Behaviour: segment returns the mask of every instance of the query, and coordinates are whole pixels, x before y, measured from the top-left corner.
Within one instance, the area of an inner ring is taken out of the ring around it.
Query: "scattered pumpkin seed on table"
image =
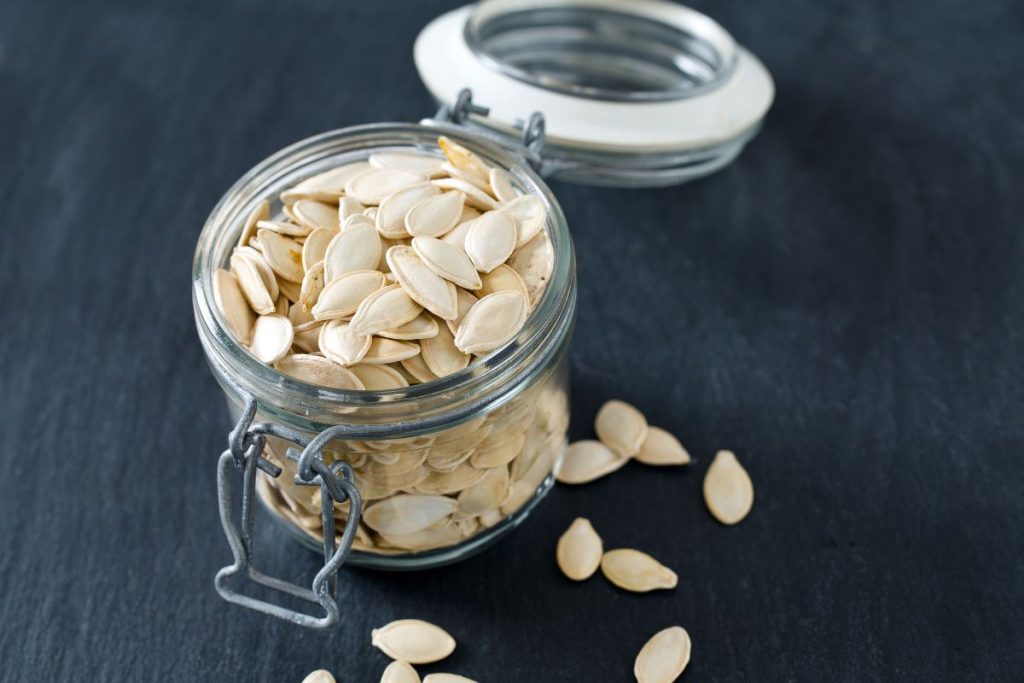
[[[717,453],[706,473],[703,484],[703,492],[706,504],[712,515],[722,524],[733,525],[743,520],[750,512],[754,499],[754,489],[749,475],[739,462],[732,451],[722,450]]]
[[[601,539],[594,529],[589,520],[582,518],[577,518],[561,536],[557,544],[556,555],[558,565],[565,576],[575,581],[582,581],[592,576],[600,568],[603,552],[603,544]]]
[[[691,642],[687,631],[679,626],[673,626],[658,632],[646,643],[638,654],[634,666],[634,674],[638,683],[672,683],[681,675],[690,660],[691,650]]]
[[[678,582],[676,573],[645,553],[631,549],[617,549],[605,552],[601,560],[601,570],[608,580],[622,589],[634,592],[647,592],[655,590],[675,588]]]
[[[439,661],[450,655],[456,647],[456,642],[444,629],[425,621],[414,619],[405,619],[392,622],[380,628],[372,630],[371,643],[394,660],[403,661],[413,664],[425,664]]]

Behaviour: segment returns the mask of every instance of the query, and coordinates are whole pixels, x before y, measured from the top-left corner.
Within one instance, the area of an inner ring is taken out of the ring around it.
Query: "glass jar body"
[[[546,186],[527,165],[509,151],[459,131],[414,124],[381,124],[334,131],[300,142],[257,165],[228,192],[215,209],[201,236],[192,275],[197,327],[212,370],[224,390],[235,419],[246,397],[257,399],[259,421],[280,424],[310,437],[334,424],[365,426],[374,438],[335,440],[324,450],[324,461],[351,463],[365,505],[349,564],[404,570],[454,562],[488,545],[518,524],[549,489],[566,444],[569,386],[566,353],[575,313],[576,290],[572,249],[563,214]],[[210,274],[225,263],[246,215],[261,200],[275,200],[282,190],[325,169],[364,158],[378,150],[413,147],[434,152],[438,133],[455,138],[490,163],[508,171],[520,191],[538,194],[546,203],[553,267],[548,287],[520,335],[507,346],[452,376],[400,390],[347,392],[307,385],[263,366],[230,336],[212,302]],[[320,488],[297,483],[295,463],[285,455],[291,444],[270,436],[263,456],[283,470],[276,479],[260,473],[256,492],[275,518],[310,547],[321,547]],[[348,515],[348,503],[335,505],[336,528],[340,534]]]

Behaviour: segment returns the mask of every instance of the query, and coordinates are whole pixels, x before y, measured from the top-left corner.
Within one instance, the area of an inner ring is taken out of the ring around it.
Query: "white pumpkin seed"
[[[481,275],[481,287],[476,293],[480,297],[499,291],[515,291],[521,294],[529,302],[529,291],[522,277],[512,268],[506,264],[502,264],[488,273]]]
[[[486,180],[489,174],[489,167],[474,153],[464,146],[445,136],[441,136],[438,140],[438,144],[450,164],[456,168]]]
[[[511,340],[518,334],[525,322],[528,314],[528,303],[525,297],[518,292],[502,291],[485,296],[470,308],[459,326],[455,339],[456,346],[465,353],[470,354],[486,353],[502,346]]]
[[[603,574],[616,586],[632,592],[647,592],[655,590],[675,588],[678,582],[676,573],[645,553],[632,549],[617,549],[606,552],[603,556],[600,565]]]
[[[499,507],[509,494],[511,485],[508,467],[501,466],[484,471],[484,476],[478,482],[467,487],[461,487],[457,498],[458,510],[462,514],[476,515]]]
[[[238,247],[246,246],[255,233],[258,222],[269,218],[269,202],[263,200],[255,207],[247,218],[237,242]]]
[[[367,208],[352,197],[344,196],[339,201],[338,215],[339,225],[344,226],[346,220],[355,215],[362,215]]]
[[[376,223],[374,218],[364,213],[356,213],[346,218],[342,224],[339,232],[346,232],[351,230],[356,227],[364,225],[376,230]]]
[[[438,188],[444,190],[458,191],[465,195],[465,203],[473,207],[485,211],[490,211],[498,208],[498,202],[473,184],[457,178],[441,178],[430,181]]]
[[[594,428],[599,439],[606,445],[620,455],[626,457],[631,457],[638,453],[646,437],[648,428],[646,420],[641,412],[628,403],[618,400],[610,400],[603,405],[596,416]]]
[[[457,288],[457,314],[456,318],[446,321],[449,328],[453,335],[457,333],[458,327],[470,309],[479,300],[476,296],[461,288]]]
[[[277,314],[262,315],[256,319],[252,332],[250,351],[261,361],[268,364],[272,364],[285,356],[291,348],[294,334],[292,323],[285,316]]]
[[[465,199],[465,195],[460,192],[447,192],[442,194],[424,199],[412,207],[405,216],[405,228],[409,235],[416,236],[439,237],[449,232],[461,221]]]
[[[250,344],[252,327],[255,321],[255,316],[246,299],[234,275],[225,269],[218,269],[213,276],[213,290],[215,303],[233,335],[241,344],[246,345]]]
[[[315,320],[310,312],[306,310],[304,306],[300,303],[291,305],[288,311],[287,316],[294,326],[298,326]]]
[[[402,494],[371,505],[364,511],[363,520],[370,528],[381,533],[401,535],[413,533],[427,528],[437,523],[455,511],[456,503],[454,499],[436,495],[420,495]]]
[[[628,458],[620,456],[599,441],[586,439],[574,442],[567,449],[560,469],[557,475],[557,480],[562,483],[569,484],[581,484],[593,481],[618,470],[628,462]]]
[[[237,255],[247,259],[256,267],[257,271],[260,276],[267,291],[272,299],[276,300],[279,294],[279,289],[278,278],[267,262],[262,252],[250,246],[236,248],[232,256]],[[255,237],[250,240],[250,243],[257,241]]]
[[[291,206],[292,214],[298,223],[312,230],[323,227],[336,231],[339,227],[339,218],[337,210],[334,206],[310,199],[300,199]]]
[[[421,340],[420,346],[424,362],[431,372],[438,377],[443,377],[459,371],[467,367],[471,359],[469,355],[461,352],[455,345],[452,333],[445,325],[442,329],[439,325],[439,331],[434,337]]]
[[[263,248],[263,256],[274,272],[283,279],[300,284],[304,273],[302,266],[302,246],[293,240],[270,230],[261,229],[257,231],[257,235]]]
[[[392,339],[403,340],[418,340],[427,339],[436,336],[439,330],[439,326],[437,321],[433,316],[428,313],[422,313],[411,321],[393,329],[377,332],[378,336]]]
[[[382,391],[405,388],[409,386],[408,382],[399,372],[392,368],[384,365],[357,364],[348,368],[359,378],[367,391]]]
[[[306,237],[312,230],[309,226],[283,221],[262,220],[257,223],[257,229],[267,229],[285,236],[300,237]]]
[[[491,211],[475,220],[467,233],[465,241],[465,251],[477,270],[488,273],[506,261],[515,249],[517,241],[517,231],[514,221],[507,215],[501,212]]]
[[[421,349],[417,343],[377,337],[373,337],[369,349],[361,360],[362,364],[386,364],[395,363],[419,354]]]
[[[298,301],[301,293],[301,284],[282,279],[278,279],[279,290],[281,297],[285,299],[290,303],[294,303]]]
[[[415,253],[411,247],[403,246],[393,246],[386,252],[386,262],[401,285],[412,299],[429,311],[444,319],[454,318],[457,314],[457,296],[455,286],[432,271]]]
[[[252,258],[236,251],[230,258],[231,271],[234,275],[241,291],[252,309],[257,313],[265,315],[275,312],[275,299],[268,290],[265,281],[256,264]]]
[[[370,165],[379,168],[385,168],[398,169],[433,177],[441,174],[442,159],[433,155],[405,152],[378,152],[370,155],[369,160]]]
[[[639,462],[649,465],[680,465],[689,464],[691,460],[689,454],[675,436],[665,430],[657,427],[649,426],[644,440],[639,451],[634,457]]]
[[[459,286],[472,290],[479,289],[482,285],[480,276],[473,263],[463,250],[442,241],[433,237],[416,236],[412,240],[411,246],[420,259],[437,275]]]
[[[382,250],[380,237],[374,228],[367,225],[359,225],[336,235],[329,244],[324,257],[325,281],[330,282],[344,273],[362,270],[375,270],[380,261]]]
[[[433,673],[428,675],[423,679],[423,683],[478,683],[472,679],[458,675],[449,673]]]
[[[503,204],[511,202],[517,198],[519,194],[512,184],[510,174],[503,169],[497,168],[491,168],[489,175],[489,185],[491,189],[491,194],[494,196]]]
[[[408,186],[422,183],[427,181],[428,176],[399,169],[383,168],[384,169],[373,168],[350,179],[345,185],[345,194],[365,205],[370,206],[377,205],[384,199],[396,191]]]
[[[546,225],[547,213],[542,200],[536,195],[524,195],[500,207],[500,211],[514,219],[517,230],[517,247],[521,247],[535,237]]]
[[[383,673],[380,683],[421,683],[421,679],[416,671],[408,662],[402,661],[393,661],[388,666]]]
[[[327,358],[343,366],[351,366],[360,362],[370,349],[372,338],[367,335],[360,335],[353,330],[350,323],[339,320],[332,320],[320,328],[318,343],[320,349]]]
[[[582,581],[592,576],[599,568],[603,554],[603,543],[588,519],[577,517],[559,539],[556,551],[557,564],[565,576],[574,581]]]
[[[441,167],[442,170],[448,177],[461,180],[472,185],[486,194],[491,195],[491,190],[487,176],[480,176],[460,169],[454,166],[449,162],[444,162]]]
[[[382,236],[391,239],[400,239],[409,237],[410,233],[407,232],[405,219],[410,210],[424,200],[441,194],[440,190],[429,183],[424,183],[403,188],[387,196],[381,203],[375,218],[376,228]]]
[[[370,168],[366,162],[355,162],[328,170],[310,177],[300,182],[289,191],[282,193],[282,201],[286,202],[293,197],[297,198],[323,196],[325,201],[335,201],[343,193],[345,185],[349,179],[364,172]]]
[[[310,312],[317,302],[324,286],[324,262],[321,260],[312,266],[306,271],[300,288],[299,303],[302,308]]]
[[[421,345],[421,353],[400,361],[402,368],[413,378],[418,382],[425,383],[434,380],[438,378],[427,366],[423,359],[422,344]]]
[[[371,636],[372,644],[394,660],[403,661],[413,664],[424,664],[436,662],[450,655],[456,647],[456,642],[444,629],[425,621],[414,619],[402,619],[390,623],[378,629],[373,629]],[[378,503],[368,508],[366,512],[382,504]]]
[[[508,260],[506,264],[514,269],[522,278],[527,288],[531,305],[536,305],[545,290],[554,266],[554,250],[545,232],[537,236],[516,250]]]
[[[313,316],[319,320],[339,319],[354,314],[362,302],[374,292],[385,286],[385,276],[377,270],[360,270],[347,272],[339,276],[325,286],[312,310]]]
[[[465,242],[466,236],[476,219],[474,218],[460,223],[441,238],[442,241],[454,247],[464,251],[465,247]]]
[[[302,683],[336,683],[336,680],[330,672],[324,669],[320,669],[312,672],[303,679]]]
[[[283,358],[274,364],[275,369],[285,374],[311,384],[333,388],[349,390],[363,390],[364,386],[352,372],[324,357],[305,354],[294,354]]]
[[[302,262],[303,268],[307,271],[315,265],[323,261],[328,247],[336,233],[332,230],[328,228],[318,228],[308,235],[302,247]]]
[[[320,321],[313,321],[310,323],[305,323],[295,326],[293,343],[296,347],[309,354],[316,353],[321,353],[319,346],[319,336],[324,323]]]
[[[690,660],[691,652],[691,640],[686,630],[679,626],[674,626],[665,629],[652,636],[639,652],[634,665],[634,674],[638,683],[673,683],[682,674]]]
[[[706,504],[712,515],[722,524],[733,525],[743,520],[750,512],[754,499],[754,489],[749,475],[739,462],[733,452],[721,449],[716,455],[705,475],[703,483],[703,493]]]
[[[422,307],[411,298],[402,286],[396,284],[379,289],[364,299],[354,314],[351,322],[355,332],[362,335],[372,335],[384,330],[397,328],[415,319],[423,311]]]

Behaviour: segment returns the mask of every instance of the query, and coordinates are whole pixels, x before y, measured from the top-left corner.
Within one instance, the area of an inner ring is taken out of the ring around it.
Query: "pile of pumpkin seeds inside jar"
[[[304,180],[280,195],[280,212],[272,216],[269,202],[261,203],[247,219],[227,268],[214,274],[214,299],[231,332],[255,357],[285,374],[315,385],[347,390],[389,390],[432,381],[459,371],[514,339],[544,292],[554,264],[545,204],[538,196],[521,193],[506,170],[491,167],[467,148],[443,137],[438,141],[443,157],[416,150],[383,151]],[[498,523],[530,499],[564,450],[568,416],[567,397],[558,383],[540,381],[497,411],[444,431],[423,437],[375,442],[333,442],[324,453],[328,463],[340,459],[351,463],[366,506],[354,547],[379,553],[415,552],[452,545]],[[260,477],[259,494],[279,514],[317,538],[321,533],[319,489],[292,485],[295,464],[284,458],[287,444],[270,438],[266,455],[287,472],[275,480]],[[343,524],[347,506],[336,506],[336,516]]]

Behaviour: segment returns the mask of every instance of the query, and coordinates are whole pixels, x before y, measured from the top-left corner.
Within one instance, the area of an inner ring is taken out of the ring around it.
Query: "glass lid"
[[[707,175],[730,162],[756,133],[774,95],[772,79],[760,61],[737,44],[726,30],[704,14],[666,0],[484,0],[437,17],[420,33],[415,46],[415,63],[426,86],[442,105],[453,107],[463,87],[472,90],[474,102],[487,108],[488,114],[471,114],[471,123],[514,136],[534,111],[544,115],[546,132],[541,173],[559,178],[606,185],[668,185]]]

